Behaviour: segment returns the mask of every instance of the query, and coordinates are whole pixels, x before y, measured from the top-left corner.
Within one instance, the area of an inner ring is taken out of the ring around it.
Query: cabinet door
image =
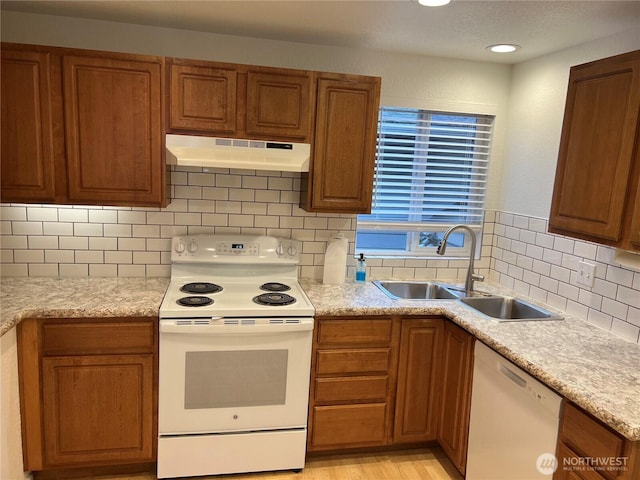
[[[394,432],[394,443],[431,441],[436,439],[437,433],[439,398],[439,389],[441,376],[442,336],[443,324],[441,320],[415,319],[403,319],[402,324],[400,344]]]
[[[312,95],[312,78],[311,73],[301,72],[300,74],[286,73],[281,74],[249,71],[247,75],[247,112],[246,131],[249,136],[297,138],[301,141],[308,140],[311,122],[311,117],[313,110],[311,101]]]
[[[169,126],[171,130],[186,131],[195,131],[216,134],[230,135],[236,132],[237,100],[237,73],[234,69],[171,64],[170,69],[170,83]]]
[[[317,86],[317,105],[315,139],[312,164],[309,173],[309,192],[303,192],[310,197],[301,199],[302,207],[310,211],[342,212],[349,213],[370,213],[372,195],[380,85],[379,78],[368,81],[351,81],[347,79],[319,78]]]
[[[439,416],[438,439],[439,444],[459,471],[464,475],[466,468],[466,461],[470,408],[472,371],[473,363],[473,345],[474,337],[450,322],[445,322],[444,328],[442,373],[443,377],[441,404]]]
[[[637,185],[635,196],[635,200],[631,210],[631,219],[629,239],[631,246],[637,250],[640,250],[640,179],[637,177],[640,176],[640,137],[638,140],[638,145],[636,149],[636,176]]]
[[[620,241],[625,205],[630,194],[628,186],[632,170],[632,161],[640,108],[640,51],[572,68],[570,74],[565,113],[550,218],[550,230],[560,233],[571,232],[613,244]]]
[[[138,206],[162,206],[165,202],[165,173],[164,169],[161,94],[161,82],[162,66],[161,60],[137,60],[131,56],[121,59],[81,56],[64,56],[63,69],[69,200],[73,203],[104,204]]]
[[[73,466],[85,464],[121,464],[136,461],[154,461],[153,392],[153,354],[139,354],[134,355],[115,355],[47,357],[42,359],[43,380],[44,431],[45,465],[49,467]]]
[[[53,201],[55,196],[53,131],[53,95],[50,74],[51,54],[46,52],[14,51],[4,48],[2,52],[1,99],[1,173],[1,201],[6,202],[35,201],[48,202]]]

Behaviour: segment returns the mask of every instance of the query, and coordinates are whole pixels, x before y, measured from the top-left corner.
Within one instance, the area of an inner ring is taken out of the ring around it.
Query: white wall
[[[548,218],[551,201],[570,67],[576,65],[640,48],[640,28],[595,41],[516,65],[513,69],[506,138],[500,199],[497,208],[503,211]]]

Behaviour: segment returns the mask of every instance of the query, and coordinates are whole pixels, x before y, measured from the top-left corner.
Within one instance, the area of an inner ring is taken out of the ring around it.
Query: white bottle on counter
[[[348,241],[342,234],[338,233],[328,242],[327,248],[325,254],[323,277],[323,284],[340,284],[344,283],[346,274],[346,265]]]

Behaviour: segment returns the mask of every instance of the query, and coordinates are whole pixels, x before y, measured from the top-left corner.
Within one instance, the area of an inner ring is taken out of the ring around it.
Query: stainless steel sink
[[[429,282],[393,281],[373,281],[373,284],[389,297],[395,300],[400,299],[423,300],[446,299],[455,299],[460,298],[446,287],[437,283]]]
[[[490,297],[475,297],[461,298],[460,301],[475,310],[487,316],[500,321],[522,321],[545,320],[561,320],[563,318],[540,307],[531,304],[525,301],[511,297],[492,296]]]

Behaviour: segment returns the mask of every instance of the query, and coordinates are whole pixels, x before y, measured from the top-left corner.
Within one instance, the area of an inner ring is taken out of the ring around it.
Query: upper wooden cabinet
[[[166,206],[162,90],[164,59],[156,57],[26,45],[2,44],[2,198],[3,202],[43,202],[138,206]]]
[[[321,74],[317,80],[317,109],[312,161],[308,175],[303,175],[303,183],[300,202],[301,208],[310,211],[326,212],[367,213],[371,211],[371,204],[377,133],[377,124],[381,79],[377,77]]]
[[[233,69],[191,65],[171,64],[169,68],[170,76],[169,128],[173,131],[195,131],[225,134],[236,134],[236,124],[237,72]]]
[[[638,179],[640,172],[639,116],[640,112],[640,50],[571,68],[549,225],[549,231],[622,248],[640,250],[640,185]]]
[[[280,140],[298,142],[309,142],[314,109],[313,100],[313,77],[311,72],[305,71],[180,59],[170,59],[169,74],[170,87],[169,104],[169,131],[176,133],[192,133],[225,137]]]
[[[0,193],[2,201],[35,201],[50,202],[55,199],[55,180],[53,130],[54,126],[52,101],[53,95],[50,75],[51,65],[51,54],[47,52],[23,51],[8,50],[3,47],[1,53],[2,64],[1,71],[1,160],[1,189]]]
[[[161,97],[161,79],[162,61],[153,59],[140,59],[133,57],[109,58],[63,55],[63,73],[68,179],[68,198],[73,203],[88,203],[149,206],[162,204],[164,188],[164,172]]]
[[[312,102],[312,89],[313,81],[311,73],[303,71],[286,73],[251,71],[247,72],[247,106],[246,131],[249,136],[271,136],[298,139],[297,141],[308,141],[314,108]]]

